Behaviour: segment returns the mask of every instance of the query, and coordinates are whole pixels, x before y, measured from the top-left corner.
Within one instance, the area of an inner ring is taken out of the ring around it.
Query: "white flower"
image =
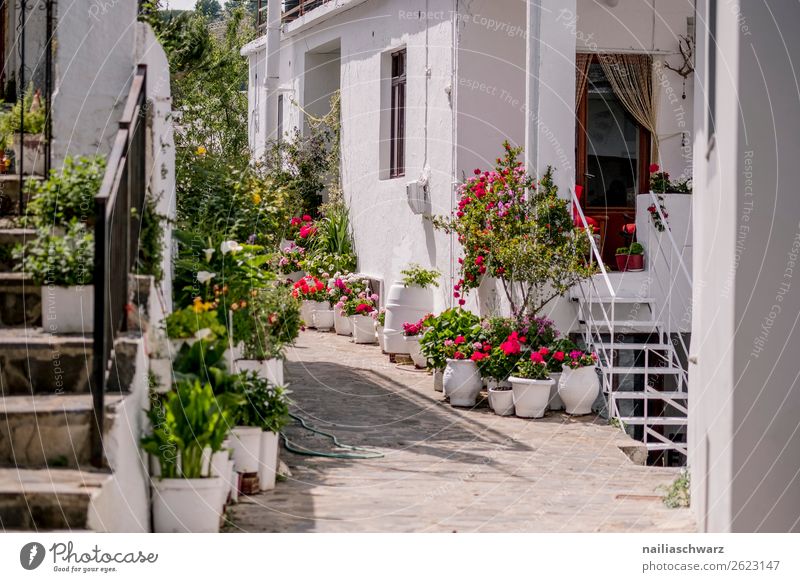
[[[233,240],[221,242],[220,249],[224,256],[230,252],[237,252],[243,249],[242,245]]]
[[[197,280],[202,284],[206,283],[216,276],[217,274],[206,271],[201,271],[197,273]]]
[[[212,330],[209,328],[204,328],[199,330],[193,335],[197,339],[202,339],[212,334]]]
[[[215,249],[213,248],[206,248],[204,250],[206,262],[210,262],[215,251]]]

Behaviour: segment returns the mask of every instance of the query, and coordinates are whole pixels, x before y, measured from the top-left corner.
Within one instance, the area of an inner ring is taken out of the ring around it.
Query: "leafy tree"
[[[195,7],[195,11],[198,12],[210,20],[215,20],[220,17],[222,10],[220,3],[216,0],[197,0]]]

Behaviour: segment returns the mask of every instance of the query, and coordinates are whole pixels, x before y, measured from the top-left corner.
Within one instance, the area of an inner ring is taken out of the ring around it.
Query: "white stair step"
[[[647,368],[645,367],[635,367],[613,366],[605,369],[604,371],[618,375],[643,375],[646,373],[650,375],[670,375],[679,374],[683,372],[682,368],[674,367],[665,367],[651,366]]]
[[[618,296],[615,298],[608,296],[595,296],[591,298],[593,303],[602,303],[609,304],[613,301],[617,304],[652,304],[655,300],[650,297],[622,297]],[[579,297],[579,300],[586,304],[582,297]]]
[[[662,325],[660,321],[648,320],[619,320],[611,322],[615,330],[617,333],[623,329],[629,329],[650,331],[654,331]],[[595,320],[594,323],[597,328],[602,329],[608,329],[609,325],[605,320]],[[586,321],[580,321],[581,324],[586,325]]]
[[[662,417],[653,416],[645,418],[641,417],[619,417],[619,420],[626,425],[635,425],[666,426],[684,426],[688,424],[688,420],[687,417]]]
[[[652,451],[675,450],[682,453],[686,449],[687,445],[686,443],[674,443],[674,444],[659,442],[648,442],[644,443],[647,449]]]
[[[612,397],[618,400],[641,400],[645,399],[652,400],[657,400],[668,399],[679,400],[688,398],[688,393],[679,391],[650,391],[646,392],[636,391],[617,391],[612,393]]]
[[[641,350],[661,351],[671,349],[672,345],[671,344],[657,343],[596,343],[597,350],[632,350],[636,351]]]

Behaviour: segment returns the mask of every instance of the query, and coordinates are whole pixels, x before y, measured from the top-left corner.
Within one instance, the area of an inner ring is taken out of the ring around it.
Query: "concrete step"
[[[0,530],[34,531],[49,530],[76,531],[93,529],[93,504],[113,479],[110,472],[70,469],[28,469],[6,468],[0,470]]]
[[[76,468],[87,465],[90,459],[90,423],[92,419],[92,398],[90,394],[73,395],[0,396],[0,465],[15,467],[69,467]],[[106,430],[110,429],[113,416],[109,416],[124,398],[121,394],[107,394],[106,399]]]
[[[662,324],[661,322],[653,320],[617,320],[609,323],[613,325],[615,333],[627,332],[644,333],[656,333]],[[604,320],[599,320],[595,319],[594,323],[597,328],[602,331],[608,331],[609,327],[608,323]],[[582,320],[578,322],[584,326],[587,322]]]
[[[688,399],[688,393],[683,391],[660,391],[655,390],[646,392],[638,391],[615,391],[612,396],[617,400],[662,400],[666,399],[679,400],[683,400]]]
[[[33,240],[37,234],[35,229],[22,226],[19,218],[10,218],[4,217],[0,219],[0,272],[12,272],[15,262],[12,257],[12,252],[15,246]]]
[[[0,328],[33,327],[41,325],[42,316],[41,286],[34,284],[30,277],[25,274],[16,272],[0,272]]]
[[[649,417],[646,419],[643,417],[619,417],[619,420],[623,422],[626,425],[645,425],[645,424],[653,426],[684,426],[688,424],[688,420],[687,417]]]
[[[656,351],[662,351],[672,349],[672,344],[656,343],[600,343],[596,345],[598,350],[622,350],[641,351],[645,350]]]
[[[648,367],[638,366],[613,366],[605,370],[616,375],[642,375],[646,374],[653,375],[675,375],[683,372],[682,368],[674,367],[664,367],[652,366]]]
[[[0,174],[0,215],[8,216],[20,214],[19,201],[20,203],[20,178],[18,174]],[[23,177],[25,181],[30,179],[37,180],[43,180],[41,176],[32,175]],[[26,190],[25,197],[25,205],[30,199],[30,195]]]
[[[54,335],[44,333],[40,327],[28,329],[0,329],[0,394],[7,396],[12,395],[42,393],[59,394],[89,393],[89,380],[92,369],[92,340],[91,336],[75,335]]]

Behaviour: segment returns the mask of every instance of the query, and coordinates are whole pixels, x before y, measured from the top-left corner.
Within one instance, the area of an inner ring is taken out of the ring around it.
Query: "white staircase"
[[[682,455],[685,463],[687,453],[686,434],[688,411],[688,373],[683,363],[688,357],[688,347],[682,334],[671,329],[673,319],[671,298],[660,305],[649,295],[650,285],[663,285],[657,274],[633,273],[642,277],[641,293],[624,292],[617,273],[609,274],[602,262],[600,254],[574,193],[573,201],[589,237],[591,248],[591,261],[597,264],[599,274],[572,289],[571,298],[577,302],[578,323],[586,348],[596,353],[602,378],[602,388],[607,400],[609,419],[615,419],[641,439],[649,451],[674,451]],[[674,273],[691,281],[689,272],[679,258]],[[672,283],[658,288],[658,295],[670,298],[675,291]],[[677,251],[677,247],[668,230],[667,238]],[[650,249],[651,253],[664,253],[665,249]]]

